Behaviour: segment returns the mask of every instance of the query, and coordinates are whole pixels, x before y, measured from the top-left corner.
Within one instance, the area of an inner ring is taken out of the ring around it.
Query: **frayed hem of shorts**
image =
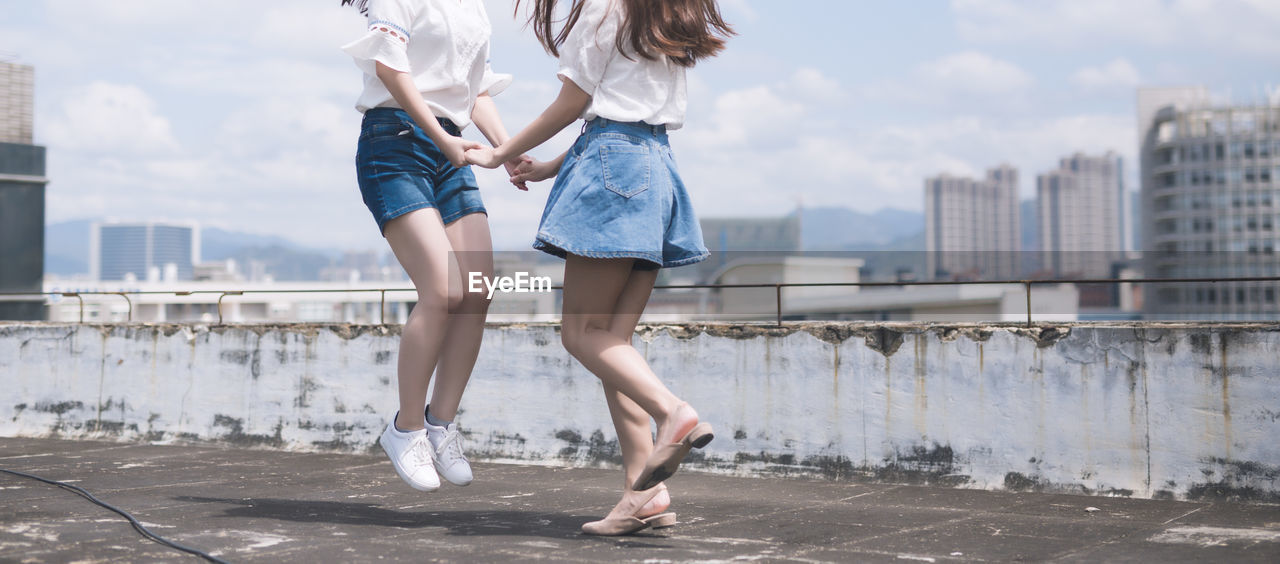
[[[483,206],[474,206],[476,207],[467,208],[453,213],[447,218],[442,217],[442,223],[447,226],[469,215],[480,213],[487,216],[487,209]]]
[[[678,267],[697,263],[709,258],[710,253],[706,252],[669,261],[663,261],[660,256],[655,253],[648,253],[641,251],[594,251],[575,249],[560,242],[550,235],[540,232],[533,244],[533,248],[563,259],[569,254],[587,258],[609,259],[614,258],[632,258],[645,263],[643,270]]]
[[[385,239],[385,226],[392,221],[409,213],[423,209],[435,209],[439,210],[438,206],[432,203],[421,203],[400,208],[390,213],[386,219],[378,222],[380,232]],[[487,215],[487,209],[483,206],[475,206],[452,213],[447,217],[442,217],[442,224],[446,226],[451,224],[459,220],[468,215],[479,213]]]
[[[421,202],[408,206],[404,206],[386,214],[384,219],[378,220],[379,231],[385,239],[385,228],[390,222],[411,212],[416,211],[421,209],[436,208],[435,203],[425,202]]]
[[[705,252],[675,260],[667,261],[663,264],[663,268],[671,268],[691,265],[704,261],[710,257],[710,252]]]

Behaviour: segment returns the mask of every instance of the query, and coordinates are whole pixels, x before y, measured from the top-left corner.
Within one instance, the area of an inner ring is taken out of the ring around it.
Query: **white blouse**
[[[389,91],[376,75],[376,61],[398,71],[409,73],[427,105],[436,116],[447,118],[463,130],[471,124],[471,112],[477,97],[485,93],[496,95],[511,83],[511,75],[493,73],[488,62],[491,28],[482,0],[371,0],[368,5],[368,33],[342,48],[364,73],[364,89],[355,106],[361,112],[377,107],[399,107]]]
[[[560,76],[562,80],[570,80],[593,97],[582,117],[587,120],[599,117],[622,122],[644,122],[654,125],[666,125],[669,130],[679,129],[683,124],[687,107],[686,69],[664,57],[652,61],[628,52],[630,60],[616,49],[616,38],[622,24],[623,8],[617,0],[586,0],[579,19],[560,50]]]

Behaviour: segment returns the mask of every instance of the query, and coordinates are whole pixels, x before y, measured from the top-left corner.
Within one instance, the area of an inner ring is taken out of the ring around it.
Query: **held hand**
[[[558,171],[553,162],[538,161],[533,159],[529,159],[525,162],[520,164],[512,174],[511,182],[525,184],[523,183],[541,181],[555,176]]]
[[[453,136],[449,136],[443,144],[441,148],[442,153],[450,162],[453,166],[458,167],[466,166],[468,162],[466,155],[468,151],[483,148],[483,145],[476,142]]]
[[[520,157],[503,164],[511,179],[512,184],[516,186],[519,190],[528,191],[528,187],[525,181],[521,180],[516,180],[517,173],[521,166],[525,166],[534,160],[526,154]]]
[[[471,164],[485,168],[493,169],[502,164],[496,158],[494,152],[496,151],[490,147],[477,146],[467,150],[465,154],[466,161]]]

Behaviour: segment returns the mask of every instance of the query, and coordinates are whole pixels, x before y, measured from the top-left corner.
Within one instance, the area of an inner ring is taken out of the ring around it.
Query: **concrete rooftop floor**
[[[670,561],[935,562],[958,561],[1280,561],[1280,505],[1162,501],[785,479],[740,478],[685,472],[669,480],[680,524],[670,529],[617,538],[587,537],[577,531],[581,523],[603,516],[615,501],[621,480],[619,471],[476,463],[477,482],[466,488],[446,487],[427,495],[403,486],[383,456],[289,453],[261,450],[28,439],[0,439],[0,467],[69,481],[132,513],[159,534],[234,562],[456,561],[465,562],[548,560],[583,562]],[[200,561],[142,538],[124,520],[64,489],[0,473],[0,561],[37,562],[100,561]]]

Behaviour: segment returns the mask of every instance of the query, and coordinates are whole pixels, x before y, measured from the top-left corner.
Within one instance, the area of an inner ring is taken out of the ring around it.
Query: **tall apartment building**
[[[1124,258],[1124,215],[1123,164],[1119,156],[1111,151],[1102,156],[1092,157],[1080,153],[1061,159],[1058,169],[1039,175],[1037,179],[1037,209],[1043,266],[1058,277],[1078,277],[1103,278],[1111,276],[1112,263]]]
[[[31,144],[33,140],[34,90],[34,68],[30,66],[0,61],[0,143]]]
[[[44,232],[46,176],[46,152],[44,147],[33,145],[34,68],[0,61],[0,293],[42,292],[44,269]],[[15,298],[0,298],[0,320],[40,320],[45,318],[43,297],[34,295]]]
[[[985,179],[979,180],[943,175],[925,180],[926,274],[927,278],[944,278],[957,277],[995,279],[1007,279],[1019,276],[1020,226],[1018,183],[1018,170],[1008,165],[1003,165],[988,170]]]
[[[1218,278],[1280,275],[1280,156],[1280,92],[1273,93],[1269,102],[1256,105],[1225,106],[1213,104],[1202,88],[1141,89],[1138,97],[1140,122],[1144,268],[1149,278]],[[1280,310],[1280,283],[1177,284],[1150,285],[1145,301],[1147,313],[1161,317],[1226,319],[1274,319]]]
[[[132,280],[193,280],[194,265],[199,262],[199,230],[195,225],[152,222],[130,223],[124,222],[93,223],[90,236],[90,275],[96,280],[107,281]]]

